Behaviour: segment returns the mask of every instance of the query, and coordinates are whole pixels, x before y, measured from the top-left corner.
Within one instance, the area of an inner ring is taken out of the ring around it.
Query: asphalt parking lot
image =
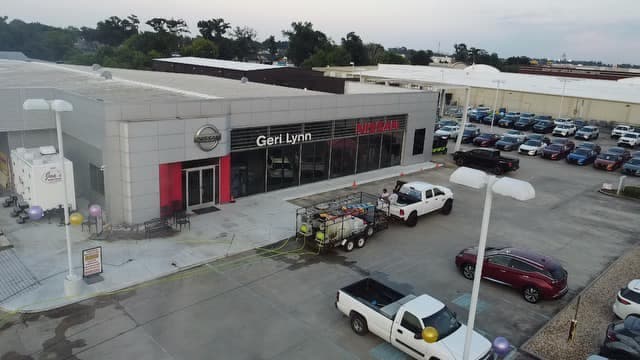
[[[334,308],[335,290],[368,275],[404,292],[427,293],[440,299],[457,312],[462,321],[466,321],[471,282],[463,278],[453,264],[458,251],[478,242],[483,200],[483,192],[449,184],[448,177],[455,168],[448,155],[436,155],[433,160],[449,164],[442,168],[405,176],[404,181],[419,180],[450,186],[455,194],[454,210],[450,215],[432,214],[420,219],[413,229],[397,223],[372,238],[365,248],[349,253],[338,250],[326,255],[317,255],[293,242],[273,246],[271,250],[255,251],[203,266],[176,277],[107,297],[86,301],[70,308],[35,316],[24,316],[0,327],[0,358],[29,354],[37,358],[56,358],[105,359],[109,358],[204,359],[215,357],[230,359],[403,359],[403,355],[372,334],[361,337],[351,331],[348,320]],[[558,258],[569,272],[569,293],[560,300],[529,304],[516,291],[486,282],[481,286],[477,328],[490,339],[505,335],[516,348],[534,333],[610,263],[636,243],[639,224],[640,203],[608,197],[595,192],[603,182],[616,182],[620,174],[594,170],[591,166],[581,167],[511,153],[521,159],[519,171],[506,175],[531,182],[536,190],[536,198],[526,203],[495,197],[487,244],[526,247]],[[396,178],[358,186],[358,190],[377,193],[384,187],[392,188]],[[333,192],[298,200],[300,204],[335,196]],[[628,178],[628,184],[640,184],[640,178]]]

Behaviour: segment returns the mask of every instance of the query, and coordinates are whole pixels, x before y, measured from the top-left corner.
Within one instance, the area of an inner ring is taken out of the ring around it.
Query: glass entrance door
[[[213,205],[215,202],[215,166],[208,166],[199,168],[185,169],[186,175],[186,180],[185,184],[186,190],[186,198],[187,210],[196,209]]]

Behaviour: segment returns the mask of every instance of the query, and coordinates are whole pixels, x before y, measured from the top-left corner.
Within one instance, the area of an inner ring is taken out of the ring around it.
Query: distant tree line
[[[434,53],[430,50],[416,50],[403,47],[385,49],[382,45],[375,43],[365,43],[361,37],[354,32],[349,32],[336,43],[321,31],[315,29],[311,22],[292,22],[290,28],[282,31],[285,41],[278,41],[272,34],[263,41],[258,41],[258,33],[248,26],[233,26],[222,18],[201,19],[197,23],[198,34],[191,34],[188,25],[183,19],[165,18],[153,18],[144,22],[151,30],[147,31],[141,30],[141,21],[135,14],[123,18],[113,16],[98,22],[95,27],[72,27],[60,28],[37,23],[27,23],[18,19],[9,20],[7,16],[0,16],[0,51],[20,51],[31,58],[85,65],[98,64],[109,67],[149,69],[153,58],[176,56],[189,56],[244,61],[272,62],[284,56],[295,65],[305,68],[331,66],[394,64],[430,65]],[[487,64],[504,71],[518,71],[518,67],[530,63],[532,59],[524,56],[501,59],[497,53],[489,53],[485,50],[461,43],[454,45],[454,60],[468,64]],[[620,67],[635,67],[627,64]]]

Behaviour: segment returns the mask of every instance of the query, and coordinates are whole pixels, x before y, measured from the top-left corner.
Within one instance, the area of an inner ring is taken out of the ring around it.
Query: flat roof
[[[640,86],[635,85],[632,81],[628,82],[606,80],[561,78],[549,76],[487,71],[484,66],[469,67],[465,69],[446,68],[429,66],[379,64],[377,70],[373,70],[360,72],[363,76],[384,79],[392,79],[410,82],[419,82],[448,85],[495,89],[498,81],[500,81],[500,90],[525,92],[559,96],[563,95],[564,86],[564,96],[631,103],[640,103]]]
[[[283,68],[282,66],[254,63],[234,61],[215,59],[195,57],[172,57],[168,58],[157,58],[152,60],[157,61],[191,65],[219,68],[242,71],[262,70],[269,69]]]
[[[79,95],[114,103],[160,102],[225,98],[262,98],[290,96],[330,95],[327,93],[249,82],[243,83],[237,80],[201,75],[109,68],[100,68],[97,72],[88,66],[68,65],[43,62],[33,62],[6,60],[0,60],[0,87],[9,88],[49,87],[71,92]],[[109,71],[113,79],[107,80],[99,75],[105,71]]]

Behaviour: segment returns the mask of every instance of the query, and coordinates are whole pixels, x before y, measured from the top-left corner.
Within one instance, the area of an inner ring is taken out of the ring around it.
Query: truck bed
[[[368,306],[374,309],[386,317],[392,320],[401,305],[416,297],[413,295],[406,295],[398,292],[371,278],[366,278],[341,289],[341,291]]]

